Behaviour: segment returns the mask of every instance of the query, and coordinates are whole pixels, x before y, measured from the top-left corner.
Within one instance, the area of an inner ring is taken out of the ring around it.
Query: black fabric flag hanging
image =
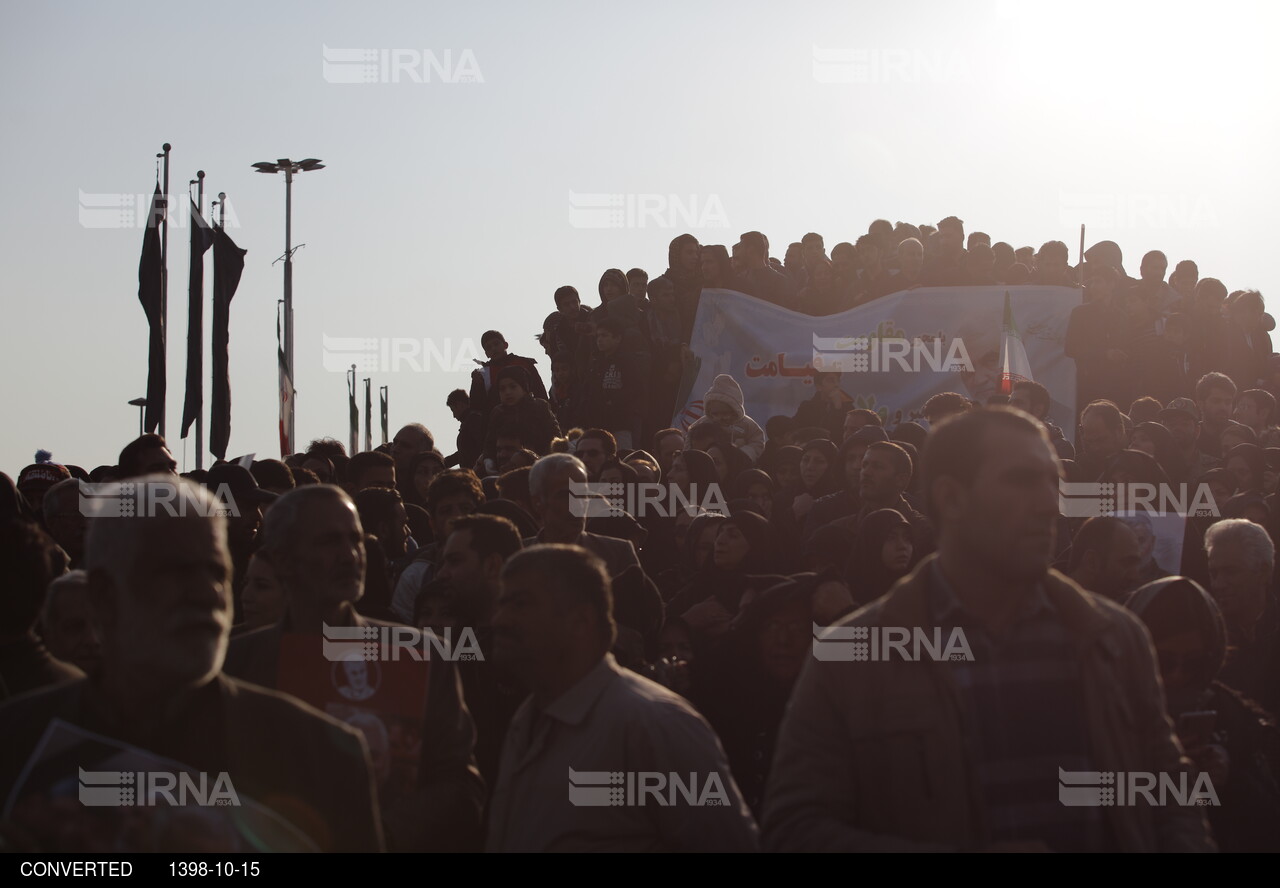
[[[146,433],[154,432],[163,416],[166,396],[165,329],[162,307],[163,269],[160,228],[165,210],[165,201],[158,182],[150,206],[139,267],[139,300],[144,310],[149,326],[148,372],[144,426]]]
[[[287,364],[283,345],[282,322],[282,301],[278,304],[277,327],[279,407],[279,429],[280,451],[282,459],[290,455],[288,427],[288,422],[293,394],[291,374]]]
[[[212,319],[212,382],[209,451],[219,459],[224,459],[230,435],[231,423],[231,400],[228,351],[229,337],[229,308],[243,272],[246,251],[235,244],[221,226],[215,229],[213,244],[214,264],[214,293]]]
[[[191,425],[203,410],[203,311],[204,255],[213,244],[213,232],[203,218],[196,204],[192,200],[190,208],[191,231],[190,242],[187,361],[186,370],[186,389],[180,437],[186,439]]]
[[[365,387],[365,426],[364,449],[366,451],[372,450],[372,410],[371,379],[366,377],[364,381]]]
[[[348,372],[349,406],[349,420],[350,428],[349,453],[353,455],[358,452],[358,438],[359,414],[356,396],[356,371],[354,365]]]
[[[382,443],[385,446],[389,440],[388,386],[382,386],[380,389],[380,419]]]

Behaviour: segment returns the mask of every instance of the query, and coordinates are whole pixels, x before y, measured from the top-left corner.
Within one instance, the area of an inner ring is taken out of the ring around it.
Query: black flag
[[[364,450],[367,451],[372,450],[372,411],[371,380],[366,377],[364,381],[365,387],[365,427]]]
[[[356,396],[356,372],[354,365],[348,372],[349,406],[350,439],[349,444],[351,456],[358,452],[358,440],[359,414]]]
[[[282,329],[282,303],[278,303],[277,324],[279,411],[279,430],[280,450],[282,459],[290,455],[288,427],[288,420],[293,394],[291,374],[287,365],[284,350]]]
[[[139,267],[139,298],[149,325],[148,373],[144,428],[147,433],[155,431],[163,415],[166,395],[165,328],[162,307],[163,268],[160,232],[160,226],[165,210],[165,201],[158,182],[150,206]]]
[[[382,445],[386,445],[389,440],[388,386],[382,386],[380,389],[380,412]]]
[[[212,317],[212,382],[209,451],[220,459],[224,459],[229,440],[231,421],[230,412],[231,400],[228,359],[229,327],[229,308],[242,274],[246,252],[233,242],[222,227],[216,227],[214,235],[213,247],[214,261],[214,301]]]
[[[203,306],[204,254],[212,245],[213,233],[201,215],[196,204],[192,200],[190,210],[191,227],[190,240],[190,253],[186,390],[181,431],[181,437],[186,439],[191,424],[197,419],[203,408]]]

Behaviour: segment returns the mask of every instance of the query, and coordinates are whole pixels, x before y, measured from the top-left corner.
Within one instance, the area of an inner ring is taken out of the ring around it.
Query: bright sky
[[[39,447],[87,468],[110,462],[137,432],[137,410],[126,402],[145,393],[147,325],[136,292],[142,228],[103,228],[102,195],[150,193],[161,143],[172,142],[168,436],[181,467],[195,468],[194,437],[179,441],[185,359],[187,248],[183,191],[201,168],[210,192],[230,195],[229,233],[249,254],[231,314],[232,434],[228,453],[278,457],[275,323],[284,235],[284,177],[254,174],[251,162],[319,157],[328,168],[299,176],[294,193],[295,289],[299,449],[322,434],[347,440],[345,375],[325,368],[324,337],[431,339],[438,355],[469,358],[485,328],[501,328],[517,353],[543,357],[534,337],[559,285],[572,282],[593,305],[600,272],[611,266],[663,271],[668,241],[694,223],[701,242],[732,244],[743,230],[766,231],[776,254],[811,229],[833,244],[856,238],[874,217],[933,223],[950,213],[1016,247],[1061,238],[1076,252],[1081,221],[1090,241],[1116,239],[1132,274],[1147,249],[1198,261],[1202,274],[1273,296],[1280,285],[1270,229],[1280,190],[1276,170],[1279,6],[1273,3],[792,2],[602,3],[73,2],[5,3],[0,8],[0,177],[4,312],[0,332],[0,469],[15,477]],[[425,421],[447,453],[457,431],[443,398],[468,380],[468,366],[432,364],[370,375],[390,390],[392,432],[406,421]],[[588,197],[607,193],[652,212],[623,214],[621,227],[581,227],[607,220]],[[332,50],[373,50],[373,83],[339,82],[359,69]],[[477,73],[482,82],[442,82]]]

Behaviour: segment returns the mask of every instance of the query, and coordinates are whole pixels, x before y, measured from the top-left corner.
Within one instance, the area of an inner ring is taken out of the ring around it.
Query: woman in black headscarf
[[[710,659],[714,670],[703,670],[709,686],[704,698],[704,713],[722,741],[734,778],[750,808],[760,815],[778,730],[795,682],[813,647],[813,620],[812,603],[820,580],[815,574],[802,574],[789,578],[780,577],[748,599],[744,597],[742,607],[717,655]]]
[[[1266,467],[1266,456],[1264,450],[1257,445],[1243,443],[1231,448],[1225,455],[1223,466],[1234,481],[1237,494],[1252,493],[1261,495],[1264,485],[1264,475]]]
[[[880,509],[865,516],[859,525],[853,549],[846,570],[850,589],[857,604],[861,606],[882,596],[919,561],[920,555],[913,536],[912,526],[901,513],[892,509]]]
[[[722,447],[716,443],[707,447],[706,454],[711,457],[716,468],[718,480],[726,490],[731,488],[739,475],[752,467],[750,458],[737,448],[732,446]]]
[[[714,484],[718,484],[719,476],[713,460],[707,453],[697,450],[683,450],[673,455],[671,468],[667,474],[666,481],[679,489],[691,503],[700,503]]]
[[[769,523],[762,517],[752,512],[743,511],[722,520],[719,526],[710,562],[702,566],[670,604],[668,614],[686,619],[696,631],[709,631],[713,634],[724,629],[738,610],[739,601],[746,586],[745,579],[747,575],[774,573],[777,562]],[[689,620],[689,610],[705,602],[715,602],[710,614],[705,607],[699,612],[704,619]],[[696,528],[690,527],[690,535]]]
[[[1226,852],[1272,850],[1280,845],[1280,751],[1280,734],[1273,717],[1235,688],[1230,676],[1228,637],[1221,613],[1213,598],[1197,582],[1177,575],[1152,582],[1136,590],[1124,604],[1147,626],[1157,658],[1167,707],[1182,746],[1193,763],[1193,776],[1207,773],[1219,803],[1205,809],[1220,850]]]
[[[1127,449],[1117,454],[1108,465],[1099,478],[1099,482],[1106,482],[1118,484],[1138,484],[1153,485],[1156,489],[1152,491],[1157,497],[1156,502],[1158,506],[1160,485],[1169,486],[1169,477],[1155,458],[1142,451]]]
[[[816,500],[839,489],[841,468],[838,462],[838,447],[828,439],[812,439],[803,446],[800,461],[800,493],[795,496],[790,505],[791,511],[797,522],[802,522]]]
[[[772,518],[773,513],[774,499],[777,493],[777,486],[766,472],[757,468],[751,468],[738,475],[730,489],[734,500],[747,500],[767,519]]]
[[[1154,458],[1172,481],[1179,483],[1186,480],[1187,472],[1186,460],[1179,453],[1170,431],[1163,425],[1157,422],[1148,421],[1140,423],[1135,427],[1131,437],[1130,448],[1147,453]]]

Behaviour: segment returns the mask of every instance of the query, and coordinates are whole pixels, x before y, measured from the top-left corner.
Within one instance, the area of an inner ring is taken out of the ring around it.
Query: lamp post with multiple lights
[[[310,158],[295,162],[287,158],[271,162],[259,162],[252,165],[257,172],[271,174],[283,172],[285,176],[286,190],[285,248],[284,259],[284,343],[285,359],[291,385],[295,383],[294,372],[292,277],[291,209],[291,187],[294,174],[309,171],[323,169],[324,165],[318,159]],[[295,392],[290,392],[288,421],[287,425],[288,447],[290,453],[296,452],[295,423]]]

